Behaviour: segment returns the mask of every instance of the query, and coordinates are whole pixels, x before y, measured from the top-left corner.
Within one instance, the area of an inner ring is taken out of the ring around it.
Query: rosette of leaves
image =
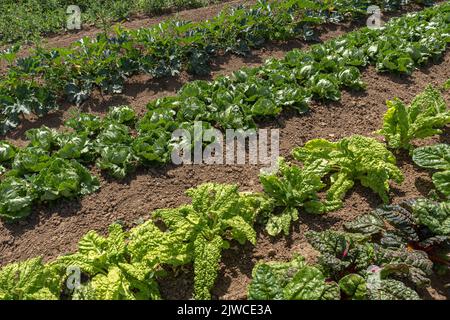
[[[307,233],[307,238],[309,242],[314,248],[320,252],[319,263],[322,267],[325,273],[337,281],[349,274],[355,273],[365,277],[370,267],[374,266],[389,270],[389,275],[399,279],[407,283],[411,282],[418,287],[423,287],[429,284],[428,276],[431,276],[433,263],[429,259],[423,251],[403,247],[397,248],[385,247],[382,245],[375,243],[370,235],[359,233],[352,233],[328,230],[323,232],[315,232],[311,231]]]
[[[156,277],[159,273],[157,264],[142,263],[134,258],[133,247],[128,248],[126,242],[128,235],[119,224],[114,224],[109,227],[109,237],[103,237],[93,231],[88,232],[80,241],[76,253],[60,257],[51,265],[63,274],[68,270],[79,269],[82,276],[80,285],[71,290],[66,289],[66,293],[72,300],[137,300],[160,299]]]
[[[0,300],[57,300],[60,298],[61,288],[61,282],[59,274],[56,269],[55,269],[43,264],[41,258],[34,258],[21,262],[9,264],[0,269]]]
[[[37,195],[33,191],[33,187],[27,180],[15,177],[7,177],[0,182],[0,217],[5,220],[11,222],[19,220],[24,218],[30,214],[32,209],[32,205]]]
[[[302,162],[306,168],[319,159],[325,162],[327,168],[325,174],[330,174],[330,186],[327,192],[327,200],[342,205],[342,200],[346,194],[354,185],[355,181],[359,181],[363,186],[368,187],[378,194],[384,203],[389,201],[389,181],[392,180],[398,183],[402,182],[404,178],[402,173],[399,168],[395,165],[396,161],[394,156],[385,146],[374,139],[357,135],[341,139],[343,140],[334,143],[324,139],[315,139],[308,142],[302,147],[295,148],[293,151],[294,158]],[[336,205],[331,208],[336,209]]]
[[[283,158],[280,158],[278,164],[278,171],[274,173],[260,175],[260,180],[265,193],[272,202],[274,209],[266,218],[266,229],[269,234],[273,236],[277,235],[283,231],[288,236],[291,223],[298,220],[299,216],[298,208],[304,208],[308,212],[321,212],[326,211],[325,204],[320,203],[317,193],[326,186],[320,181],[329,170],[327,162],[323,159],[319,159],[302,168],[286,163]]]
[[[432,175],[433,183],[438,191],[448,198],[450,198],[450,145],[446,144],[437,144],[435,145],[422,147],[418,148],[413,151],[413,161],[419,166],[423,168],[432,169],[437,171]]]
[[[439,91],[431,86],[428,86],[425,91],[416,97],[408,107],[399,99],[392,100],[387,102],[388,110],[384,116],[383,125],[382,129],[376,132],[384,136],[390,148],[399,149],[411,150],[412,146],[411,144],[414,139],[421,139],[442,133],[442,129],[446,124],[450,123],[450,112],[447,108],[446,103]]]
[[[450,202],[437,202],[427,199],[418,199],[406,201],[398,205],[387,205],[375,210],[369,214],[358,217],[353,221],[345,224],[345,228],[349,231],[369,235],[381,245],[386,248],[407,248],[423,252],[427,254],[429,259],[434,262],[439,269],[443,271],[450,266]],[[420,278],[420,272],[416,272],[416,276]]]
[[[109,111],[107,116],[106,119],[107,120],[121,124],[132,125],[136,120],[136,114],[134,110],[129,106],[125,105],[123,106],[118,106],[112,107]]]
[[[41,170],[38,174],[29,178],[33,188],[33,193],[37,196],[40,201],[50,201],[62,198],[71,198],[92,193],[99,189],[99,182],[97,178],[98,177],[92,176],[88,170],[75,160],[71,160],[71,161],[59,158],[53,158],[46,167]]]
[[[78,133],[85,133],[89,138],[96,135],[100,132],[103,123],[100,117],[90,114],[85,113],[81,113],[72,117],[65,122],[65,125],[73,129]]]
[[[340,299],[340,292],[339,287],[336,282],[328,281],[326,277],[318,267],[307,265],[303,257],[299,256],[295,256],[290,262],[260,262],[253,268],[252,275],[252,280],[248,288],[248,300],[336,300]]]
[[[165,209],[154,212],[152,217],[161,219],[169,232],[179,237],[180,244],[185,244],[188,260],[194,263],[194,294],[196,299],[211,299],[210,290],[214,284],[218,273],[222,250],[230,247],[230,240],[237,240],[241,245],[248,241],[255,245],[256,239],[256,233],[253,228],[253,222],[260,206],[253,196],[239,194],[237,185],[223,185],[207,183],[187,191],[187,195],[192,198],[192,204],[182,206],[175,209]]]
[[[60,158],[69,159],[77,159],[81,161],[93,161],[94,153],[92,142],[89,138],[87,132],[59,132],[44,126],[40,128],[31,129],[26,132],[26,136],[30,142],[27,148],[34,148],[31,152],[36,152],[38,147],[50,155],[54,154]],[[38,152],[38,154],[43,152]]]
[[[126,177],[128,173],[134,170],[139,160],[135,154],[132,145],[134,139],[131,135],[127,126],[116,122],[111,122],[107,121],[104,125],[104,129],[99,133],[95,141],[95,148],[99,157],[97,159],[96,164],[100,169],[105,170],[112,176],[118,179],[122,179]]]

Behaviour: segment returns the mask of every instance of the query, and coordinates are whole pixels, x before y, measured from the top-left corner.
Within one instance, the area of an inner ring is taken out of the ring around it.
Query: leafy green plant
[[[220,185],[208,183],[187,191],[188,196],[192,197],[192,204],[173,209],[165,209],[154,212],[153,217],[162,219],[169,232],[178,236],[180,243],[186,244],[186,253],[194,265],[195,299],[210,299],[210,290],[214,284],[218,273],[222,250],[230,247],[230,239],[236,240],[242,245],[248,240],[255,245],[256,239],[256,233],[253,228],[253,222],[258,211],[258,206],[252,197],[239,195],[237,186],[229,185]]]
[[[111,36],[107,33],[98,34],[95,40],[85,37],[68,48],[57,48],[50,50],[39,48],[27,57],[17,59],[13,65],[10,61],[13,52],[2,54],[8,61],[9,67],[0,84],[0,133],[5,133],[18,125],[22,116],[31,113],[41,116],[57,106],[56,100],[62,98],[79,105],[89,98],[95,89],[108,93],[121,93],[126,80],[136,74],[147,73],[155,79],[167,76],[176,76],[184,70],[194,74],[205,74],[209,72],[210,57],[220,52],[244,55],[268,41],[301,38],[308,40],[314,39],[313,25],[336,19],[328,15],[354,5],[348,3],[335,6],[332,2],[319,3],[301,0],[268,2],[262,1],[249,8],[231,9],[220,14],[217,18],[203,22],[167,21],[154,27],[135,30],[116,29]],[[185,111],[223,128],[254,126],[254,118],[278,115],[282,108],[292,107],[304,113],[311,98],[323,100],[339,100],[341,88],[365,89],[358,69],[368,64],[377,65],[379,71],[411,73],[414,68],[440,56],[445,52],[448,42],[446,21],[448,4],[444,4],[391,21],[381,30],[363,29],[312,47],[310,51],[301,53],[295,49],[282,60],[270,59],[264,66],[245,71],[249,76],[243,79],[239,76],[235,79],[220,78],[210,84],[208,90],[190,91],[189,100],[184,96],[177,101],[166,99],[160,106],[178,109],[177,104],[182,104],[180,115]],[[177,122],[194,121],[190,118],[177,118]],[[367,8],[368,3],[362,2],[358,5]]]
[[[444,85],[443,88],[445,90],[450,90],[450,79],[448,80],[447,81]]]
[[[252,275],[252,281],[248,288],[248,300],[336,300],[340,298],[339,286],[334,282],[327,281],[326,277],[317,267],[307,265],[302,256],[296,256],[289,262],[273,262],[259,263],[253,268]]]
[[[70,293],[72,299],[91,300],[137,300],[160,299],[158,287],[155,277],[158,273],[158,265],[141,264],[141,262],[134,259],[134,252],[127,247],[126,241],[128,233],[123,231],[121,226],[117,224],[112,224],[109,229],[109,237],[102,237],[92,230],[88,233],[80,240],[78,252],[74,254],[63,256],[57,259],[52,265],[64,274],[67,267],[79,268],[81,272],[87,276],[89,279],[77,287]]]
[[[415,139],[421,139],[442,133],[440,129],[450,122],[450,113],[447,109],[446,103],[439,91],[428,85],[425,91],[416,97],[408,107],[401,100],[397,99],[387,102],[388,110],[384,117],[383,128],[376,133],[383,135],[387,141],[389,147],[396,149],[401,148],[410,151],[412,147],[411,142]]]
[[[325,273],[330,275],[331,278],[339,281],[350,274],[358,274],[364,278],[371,272],[373,268],[384,270],[380,275],[382,280],[384,276],[389,276],[397,278],[406,282],[411,281],[415,286],[422,287],[429,285],[430,279],[426,278],[432,274],[432,263],[424,252],[405,248],[387,248],[372,241],[371,237],[367,235],[359,233],[349,233],[338,231],[327,230],[322,232],[315,232],[311,231],[307,233],[307,238],[313,247],[320,252],[319,263],[322,267]],[[416,293],[399,281],[395,283],[397,288],[396,293],[400,295],[400,299],[410,296],[418,297]],[[391,299],[397,299],[394,295]]]
[[[370,213],[359,217],[353,221],[345,224],[345,229],[351,232],[369,235],[372,239],[376,239],[384,248],[417,250],[426,254],[430,260],[434,262],[435,266],[443,270],[447,269],[450,265],[450,205],[448,201],[439,203],[428,199],[417,199],[403,202],[398,205],[387,205],[377,209]],[[419,282],[428,283],[421,271],[412,269],[414,278]]]
[[[319,200],[317,193],[326,186],[321,180],[329,170],[327,162],[321,158],[302,168],[294,165],[290,165],[281,158],[278,164],[278,172],[260,175],[260,180],[265,193],[272,201],[275,210],[282,210],[281,213],[276,214],[272,212],[267,218],[266,225],[266,229],[269,234],[273,236],[277,235],[283,231],[285,235],[289,234],[289,229],[292,222],[298,220],[299,215],[298,208],[305,208],[306,211],[311,211],[312,207],[314,212],[321,212],[325,210]]]
[[[302,147],[295,148],[292,153],[294,158],[304,163],[304,167],[308,167],[313,163],[321,159],[326,169],[324,174],[330,174],[330,187],[327,192],[327,201],[332,204],[331,209],[342,206],[342,200],[347,192],[352,188],[356,180],[360,181],[363,186],[370,188],[379,195],[384,202],[388,202],[389,180],[393,180],[398,183],[403,182],[403,174],[395,165],[395,158],[391,152],[386,149],[384,145],[371,138],[356,135],[351,137],[345,138],[337,142],[332,142],[322,139],[317,139],[309,141]],[[320,206],[316,208],[312,207],[309,211],[323,211]]]
[[[41,258],[33,258],[22,262],[9,264],[0,269],[0,300],[58,300],[61,289],[61,284],[58,274],[55,270],[44,265]]]
[[[15,157],[17,150],[14,146],[9,143],[5,141],[0,141],[0,174],[4,173],[6,170],[5,164],[6,165],[10,164],[11,160]]]
[[[32,191],[32,186],[30,183],[23,179],[11,177],[7,177],[0,182],[0,217],[8,221],[14,221],[22,219],[29,215],[32,209],[32,205],[36,197]]]
[[[400,281],[390,278],[393,269],[388,267],[382,268],[373,267],[366,272],[346,274],[336,281],[330,280],[328,275],[321,265],[308,265],[301,256],[295,256],[291,262],[259,262],[252,271],[252,280],[248,288],[248,300],[346,300],[350,299],[355,300],[419,300],[418,294],[413,290]]]
[[[432,146],[427,146],[415,149],[413,152],[413,161],[420,167],[429,169],[440,170],[433,174],[432,179],[435,186],[445,197],[450,197],[450,146],[447,144],[437,144]]]

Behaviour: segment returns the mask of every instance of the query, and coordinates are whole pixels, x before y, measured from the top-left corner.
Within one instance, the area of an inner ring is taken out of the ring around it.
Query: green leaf
[[[365,300],[367,297],[367,288],[365,279],[361,276],[357,274],[348,274],[339,280],[339,286],[342,292],[349,298],[353,300]]]
[[[450,201],[438,203],[425,199],[418,199],[413,205],[413,213],[415,217],[421,225],[427,226],[435,235],[450,235]]]
[[[209,241],[200,236],[195,239],[194,246],[194,271],[195,277],[194,294],[196,300],[207,300],[211,298],[210,291],[214,284],[217,276],[223,243],[222,237],[218,236]]]
[[[302,147],[293,149],[293,154],[294,158],[304,163],[305,168],[317,161],[326,161],[328,169],[326,173],[330,174],[331,185],[327,192],[327,199],[333,203],[337,203],[343,199],[346,194],[354,185],[354,181],[359,180],[363,186],[368,187],[378,194],[384,202],[388,202],[389,181],[392,180],[398,183],[402,182],[404,178],[402,173],[399,168],[395,166],[395,158],[391,152],[387,150],[385,146],[374,139],[357,135],[355,135],[336,142],[332,142],[322,139],[315,139],[308,142]],[[332,206],[329,208],[334,208],[337,206]]]
[[[284,289],[283,295],[285,300],[323,300],[324,298],[336,300],[340,299],[339,290],[333,290],[334,294],[330,295],[329,296],[330,286],[336,288],[336,284],[332,285],[325,282],[325,278],[321,271],[314,267],[305,266],[293,278],[292,280]]]
[[[15,221],[20,220],[28,216],[31,212],[33,202],[35,198],[35,195],[32,191],[32,186],[25,180],[19,178],[9,177],[0,182],[0,217],[8,221]]]
[[[450,197],[450,170],[446,170],[446,171],[434,173],[432,177],[433,182],[436,187],[442,194],[448,198]]]
[[[249,286],[248,293],[248,300],[283,300],[283,288],[277,276],[270,266],[266,264],[260,264],[255,266],[252,272],[252,281]]]
[[[447,144],[435,144],[437,145],[421,147],[414,150],[413,155],[413,161],[421,167],[430,169],[443,170],[449,170],[450,166],[450,146]]]

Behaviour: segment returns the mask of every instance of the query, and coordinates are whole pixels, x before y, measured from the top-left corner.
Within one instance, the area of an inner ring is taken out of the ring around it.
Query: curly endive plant
[[[295,148],[293,151],[294,158],[304,163],[304,167],[308,167],[318,160],[322,160],[326,161],[326,174],[330,174],[330,186],[327,192],[327,202],[334,204],[331,208],[336,209],[336,202],[342,207],[342,200],[346,194],[354,185],[355,181],[359,181],[363,186],[368,187],[378,194],[385,204],[389,201],[388,193],[390,189],[389,184],[390,179],[400,184],[404,179],[403,174],[395,164],[396,160],[394,156],[390,151],[386,149],[385,145],[372,138],[356,135],[353,136],[344,138],[337,142],[333,142],[323,139],[315,139],[308,142],[302,147]],[[314,207],[308,209],[314,211]],[[323,209],[323,207],[318,207],[317,209]]]

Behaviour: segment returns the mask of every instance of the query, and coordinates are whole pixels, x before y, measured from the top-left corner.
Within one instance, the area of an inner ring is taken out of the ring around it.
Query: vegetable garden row
[[[408,105],[399,99],[388,101],[382,125],[376,133],[384,138],[384,142],[361,135],[348,136],[335,142],[324,139],[314,139],[292,150],[292,163],[280,157],[277,172],[260,174],[261,192],[241,192],[236,184],[205,183],[186,191],[192,203],[152,212],[151,219],[127,231],[119,222],[111,224],[107,237],[90,230],[79,242],[77,251],[48,262],[39,257],[3,266],[0,270],[0,299],[162,299],[158,283],[167,276],[166,270],[192,266],[194,273],[194,299],[209,299],[217,278],[223,251],[235,244],[256,243],[258,226],[262,225],[269,236],[288,235],[301,214],[325,214],[343,207],[343,199],[357,183],[377,194],[384,204],[372,212],[367,212],[344,224],[343,230],[308,231],[306,238],[320,254],[315,264],[308,263],[301,255],[295,255],[290,262],[259,262],[254,266],[247,299],[335,300],[344,299],[420,299],[418,291],[430,285],[430,278],[448,272],[450,262],[450,145],[442,143],[416,148],[412,142],[441,134],[450,121],[450,112],[440,91],[449,89],[450,78],[441,89],[429,86]],[[361,29],[324,43],[311,46],[308,51],[292,50],[282,60],[270,59],[260,67],[243,69],[211,81],[194,81],[183,86],[176,96],[151,101],[144,117],[138,117],[130,106],[113,106],[104,119],[83,112],[65,122],[70,130],[60,131],[44,127],[28,130],[26,134],[29,144],[21,149],[5,141],[0,142],[0,217],[12,224],[29,216],[37,203],[49,203],[62,198],[74,198],[97,191],[100,186],[98,178],[87,169],[94,165],[116,179],[122,179],[139,166],[160,166],[168,163],[175,144],[170,135],[178,127],[192,131],[195,121],[202,121],[204,128],[235,129],[255,128],[261,120],[278,116],[285,109],[295,109],[301,114],[307,112],[312,101],[339,101],[343,89],[364,90],[366,86],[361,79],[362,68],[372,65],[379,71],[409,75],[419,66],[438,61],[446,51],[450,38],[450,3],[446,2],[419,12],[393,19],[380,30]],[[240,54],[266,41],[293,37],[299,26],[303,29],[312,22],[323,21],[323,8],[308,2],[291,0],[269,5],[261,1],[251,10],[239,9],[204,24],[161,25],[161,34],[156,36],[156,29],[119,32],[114,42],[101,36],[94,42],[82,42],[79,50],[67,49],[64,59],[56,50],[49,54],[41,50],[9,69],[7,77],[28,75],[27,89],[34,87],[45,96],[51,89],[53,102],[64,81],[55,86],[50,83],[67,77],[74,85],[87,86],[85,93],[75,92],[79,103],[88,96],[93,87],[108,80],[113,70],[119,79],[125,78],[118,63],[132,60],[128,54],[134,51],[136,60],[141,51],[133,46],[140,33],[155,36],[148,44],[175,42],[168,45],[185,49],[179,61],[186,61],[186,53],[193,48],[204,54],[210,42],[214,50],[235,46],[234,52]],[[396,156],[401,150],[406,151],[417,166],[431,170],[435,190],[426,197],[390,204],[390,182],[403,183],[404,175],[396,164]],[[66,58],[73,58],[81,54],[78,69],[87,68],[86,58],[101,64],[85,74],[105,76],[97,82],[68,73],[64,68]],[[240,36],[228,37],[233,43],[224,45],[219,36],[219,18],[227,17],[230,30]],[[83,276],[79,286],[68,286],[68,270],[79,268]],[[201,46],[195,32],[187,36],[187,30],[196,30],[210,41]],[[169,65],[163,74],[181,70],[179,65]],[[207,66],[210,52],[200,59],[201,68]],[[170,29],[177,35],[169,40],[163,37]],[[30,70],[21,69],[28,59]],[[245,20],[241,31],[235,26]],[[274,21],[276,30],[267,28]]]
[[[65,100],[78,105],[90,97],[94,88],[100,89],[102,93],[121,93],[126,80],[135,74],[147,74],[154,78],[158,78],[177,75],[183,70],[199,75],[209,73],[211,58],[218,53],[225,52],[241,55],[247,55],[252,48],[260,47],[268,41],[302,38],[308,40],[315,40],[314,26],[328,22],[365,17],[367,8],[374,2],[365,0],[351,1],[335,1],[315,2],[303,0],[291,0],[274,2],[261,1],[249,8],[238,8],[223,12],[214,19],[201,22],[168,21],[153,27],[134,30],[116,29],[112,36],[102,32],[94,39],[85,37],[68,48],[37,49],[27,57],[16,59],[19,48],[17,44],[3,52],[0,56],[7,61],[8,67],[7,71],[0,81],[0,134],[4,134],[19,125],[21,117],[30,113],[41,116],[54,109]],[[411,59],[419,63],[424,56],[434,55],[442,46],[442,36],[435,36],[438,41],[435,48],[430,47],[434,40],[429,37],[430,43],[425,43],[425,53],[420,48],[412,48]],[[387,61],[388,68],[396,68],[396,59],[400,59],[399,68],[403,71],[411,69],[411,60],[391,53],[393,61]],[[401,8],[401,0],[376,1],[391,10]],[[374,37],[373,33],[368,33],[367,37]],[[394,50],[388,44],[387,50]],[[359,61],[357,66],[366,64]],[[345,76],[351,79],[353,74]]]

